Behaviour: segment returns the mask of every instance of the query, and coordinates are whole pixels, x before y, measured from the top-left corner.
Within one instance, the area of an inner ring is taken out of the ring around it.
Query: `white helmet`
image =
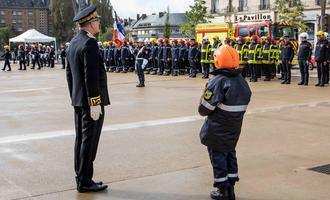
[[[204,40],[208,41],[209,39],[206,35],[204,38],[203,36],[203,40]]]
[[[68,42],[64,44],[66,45],[64,46],[68,46],[67,47],[71,44]]]
[[[325,32],[324,34],[326,39],[328,39],[329,41],[330,37],[329,33]]]
[[[102,46],[102,42],[100,41],[98,41],[98,46]]]
[[[304,33],[301,33],[299,37],[301,38],[305,38],[307,41],[309,37],[307,33],[306,32],[302,32]]]

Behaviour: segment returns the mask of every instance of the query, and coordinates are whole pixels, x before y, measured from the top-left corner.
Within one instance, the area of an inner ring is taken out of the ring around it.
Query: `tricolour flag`
[[[115,11],[114,10],[115,18],[114,23],[114,27],[113,40],[116,46],[119,48],[122,46],[125,39],[125,32],[123,27],[121,23],[122,20],[118,17]]]

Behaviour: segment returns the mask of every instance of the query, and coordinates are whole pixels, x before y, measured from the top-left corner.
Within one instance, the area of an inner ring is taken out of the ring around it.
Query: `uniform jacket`
[[[193,45],[189,48],[188,58],[190,61],[194,61],[196,62],[198,58],[198,53],[197,44]]]
[[[326,39],[322,40],[319,40],[316,45],[315,50],[315,60],[318,62],[323,62],[329,60],[329,44],[328,40],[324,40]]]
[[[122,46],[121,51],[121,57],[122,61],[124,61],[129,60],[130,56],[130,52],[128,46]]]
[[[158,47],[158,51],[157,58],[158,60],[162,60],[163,58],[163,47],[165,46],[162,45]]]
[[[216,70],[214,73],[215,76],[209,81],[206,87],[198,109],[200,115],[207,116],[200,132],[201,143],[215,150],[222,152],[227,152],[234,151],[236,147],[240,135],[244,115],[251,98],[251,91],[248,84],[241,75],[239,70],[229,69],[224,69],[220,70]]]
[[[185,53],[186,55],[187,50],[185,46],[183,45],[182,44],[179,48],[179,60],[184,61],[186,58]]]
[[[171,48],[172,48],[169,44],[164,46],[163,47],[163,57],[164,61],[170,61],[171,57]]]
[[[304,41],[300,44],[299,49],[298,56],[298,60],[303,60],[310,61],[311,59],[312,52],[313,48],[312,49],[312,44],[307,41]]]
[[[288,61],[292,62],[292,61],[294,57],[294,53],[293,44],[292,46],[291,42],[287,42],[283,47],[282,52],[282,61]]]
[[[12,59],[12,57],[10,51],[6,51],[1,57],[5,58],[6,61],[10,61],[8,60]]]
[[[171,48],[172,62],[180,61],[179,60],[180,46],[176,45]]]
[[[84,107],[94,105],[101,105],[105,106],[110,104],[107,85],[107,78],[106,73],[101,55],[97,44],[97,40],[90,34],[82,30],[81,30],[78,35],[73,38],[71,42],[67,52],[67,56],[68,66],[66,70],[68,86],[73,106]]]
[[[152,60],[156,59],[156,58],[158,54],[158,47],[156,44],[154,46],[153,44],[150,48],[151,52],[150,53],[150,58],[148,59]]]
[[[67,50],[63,49],[61,51],[60,57],[61,55],[61,59],[65,59],[66,57],[66,51]]]

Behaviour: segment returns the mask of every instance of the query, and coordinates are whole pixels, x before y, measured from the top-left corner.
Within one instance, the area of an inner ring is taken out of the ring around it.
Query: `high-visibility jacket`
[[[203,43],[201,50],[201,63],[210,63],[210,59],[209,57],[211,46],[209,43]]]
[[[261,45],[257,43],[252,43],[249,45],[248,60],[248,64],[259,64],[259,56],[261,53]]]
[[[222,47],[222,43],[218,41],[217,41],[211,46],[209,55],[210,57],[210,63],[214,63],[214,54],[215,50],[219,48],[221,45]]]
[[[262,63],[263,64],[272,64],[272,59],[274,52],[274,46],[271,44],[264,44],[262,49],[262,53],[260,59],[261,57]]]
[[[235,48],[239,55],[240,59],[240,65],[247,64],[247,58],[246,53],[247,55],[248,46],[245,44],[235,44],[234,48]]]

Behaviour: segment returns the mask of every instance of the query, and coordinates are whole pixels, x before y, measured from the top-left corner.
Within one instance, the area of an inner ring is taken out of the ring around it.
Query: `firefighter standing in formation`
[[[297,84],[299,85],[303,85],[307,86],[309,81],[309,62],[311,61],[311,57],[313,48],[312,49],[312,44],[307,41],[308,37],[308,34],[306,33],[301,33],[300,35],[301,43],[299,47],[298,57],[298,61],[301,75],[301,81]]]
[[[203,39],[201,51],[201,61],[203,77],[201,78],[205,79],[209,78],[210,66],[210,55],[212,46],[211,45],[209,41],[208,37],[204,37]]]
[[[323,31],[319,31],[317,34],[317,38],[318,40],[315,49],[315,59],[317,63],[318,83],[314,86],[320,87],[324,87],[325,84],[328,84],[329,78],[329,70],[326,70],[327,66],[327,62],[328,63],[330,59],[329,54],[330,54],[329,49],[329,41],[326,39],[325,34]]]

